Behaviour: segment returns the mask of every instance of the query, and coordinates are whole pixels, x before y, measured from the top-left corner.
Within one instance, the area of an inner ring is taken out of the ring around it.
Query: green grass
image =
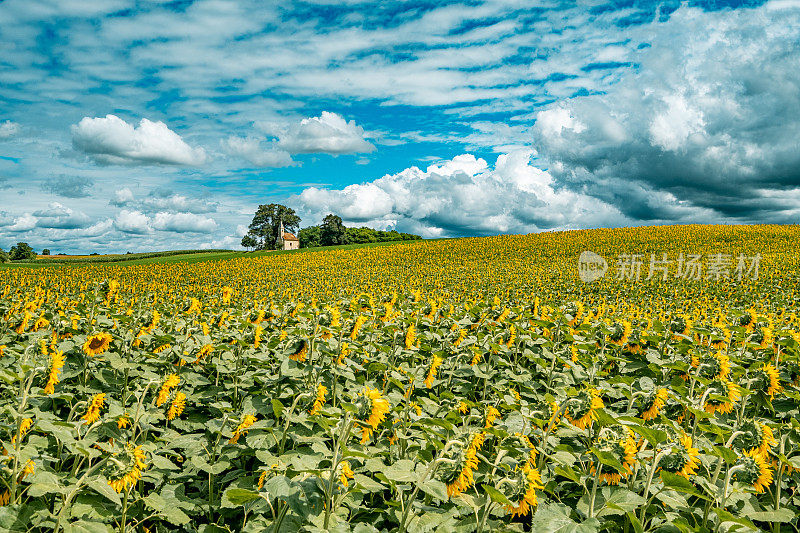
[[[228,260],[243,257],[257,257],[266,255],[320,252],[405,244],[418,241],[392,241],[383,242],[307,248],[295,250],[260,251],[254,252],[193,250],[179,251],[151,252],[146,253],[118,255],[114,254],[88,257],[84,259],[41,259],[34,262],[17,262],[0,264],[0,268],[35,268],[73,266],[83,266],[97,264],[137,265],[160,263],[193,263],[207,261]]]

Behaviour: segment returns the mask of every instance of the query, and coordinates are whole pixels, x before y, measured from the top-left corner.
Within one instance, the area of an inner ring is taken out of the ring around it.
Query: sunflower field
[[[800,228],[792,226],[674,226],[414,242],[382,247],[254,256],[220,261],[135,265],[93,264],[0,269],[0,531],[112,532],[475,531],[797,531],[800,506],[800,393]],[[588,284],[578,278],[577,260],[584,249],[602,255],[613,268],[616,258],[640,253],[644,260],[640,280],[609,274]],[[648,258],[692,256],[731,258],[723,274],[648,276]],[[760,258],[758,275],[735,276],[739,255]]]

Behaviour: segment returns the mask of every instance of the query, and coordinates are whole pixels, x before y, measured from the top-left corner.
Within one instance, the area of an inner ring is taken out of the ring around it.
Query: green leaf
[[[81,520],[71,523],[63,524],[64,533],[109,533],[113,531],[113,529],[110,525],[99,522]]]
[[[415,473],[415,464],[411,461],[406,459],[402,459],[385,468],[383,472],[387,479],[396,482],[412,482],[417,481],[418,477]]]
[[[108,483],[104,478],[96,478],[88,482],[88,487],[94,490],[116,504],[121,506],[122,502],[120,496]]]
[[[271,403],[276,419],[280,419],[282,415],[284,408],[283,404],[278,400],[277,399],[273,399],[272,398]]]
[[[234,507],[243,505],[251,501],[261,498],[258,492],[246,489],[238,488],[229,488],[223,493],[222,502],[223,507]]]
[[[644,529],[642,524],[636,516],[634,512],[627,512],[626,514],[630,522],[633,527],[635,533],[644,533]]]
[[[760,529],[748,519],[744,517],[737,517],[725,510],[720,508],[713,508],[719,519],[721,524],[728,523],[728,522],[741,525],[745,527],[754,531],[760,531]]]
[[[795,513],[791,510],[787,508],[781,508],[777,510],[752,512],[748,512],[748,518],[755,521],[789,523],[794,519]]]
[[[654,447],[666,441],[667,439],[667,432],[645,427],[640,425],[629,425],[628,427],[636,433],[640,435],[647,440],[650,445]]]
[[[486,484],[482,484],[482,486],[487,495],[495,502],[505,505],[513,505],[511,501],[504,495],[496,489],[490,485]]]
[[[603,451],[596,448],[591,449],[592,452],[602,464],[611,467],[617,471],[621,472],[625,469],[623,466],[615,456],[609,452]]]
[[[723,459],[723,461],[728,465],[735,464],[738,458],[736,453],[732,449],[721,446],[713,446],[714,454]]]
[[[660,474],[661,478],[665,486],[666,486],[680,492],[698,497],[705,500],[709,501],[712,499],[703,493],[687,479],[682,476],[661,470]]]

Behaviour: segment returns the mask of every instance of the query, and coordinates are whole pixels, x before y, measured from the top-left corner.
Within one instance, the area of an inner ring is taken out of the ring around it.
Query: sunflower
[[[235,431],[233,436],[229,439],[229,443],[232,444],[237,443],[240,436],[247,433],[247,429],[253,425],[257,419],[255,415],[248,414],[243,417],[241,423],[237,427]]]
[[[479,460],[476,455],[482,446],[485,439],[485,435],[482,431],[472,436],[466,449],[461,448],[457,453],[454,461],[450,466],[445,468],[442,475],[442,480],[446,485],[448,496],[452,497],[457,496],[471,487],[474,483],[473,473],[479,464]]]
[[[610,485],[618,485],[622,479],[631,474],[632,470],[631,468],[636,462],[637,447],[631,430],[627,428],[609,428],[607,427],[602,429],[598,437],[597,447],[601,450],[609,453],[618,458],[623,470],[614,469],[613,467],[607,466],[600,472],[600,478]],[[591,466],[591,471],[595,472],[595,467]]]
[[[178,392],[175,397],[171,404],[167,414],[167,420],[172,420],[181,415],[185,408],[186,396],[183,392]]]
[[[26,418],[21,421],[18,433],[17,435],[12,436],[11,442],[12,444],[16,443],[18,437],[21,439],[31,428],[33,425],[33,420],[30,418]]]
[[[111,335],[107,333],[102,332],[100,333],[96,333],[88,337],[82,347],[84,353],[89,356],[93,356],[101,354],[108,350],[111,342],[113,340]]]
[[[519,516],[525,516],[529,514],[531,508],[535,508],[538,504],[535,489],[543,489],[541,476],[538,470],[532,467],[528,463],[524,463],[522,467],[515,469],[515,474],[512,480],[512,487],[509,498],[511,504],[505,504],[506,511],[510,513],[512,517]]]
[[[720,351],[715,354],[703,358],[702,362],[698,361],[698,374],[705,379],[729,379],[730,371],[731,370],[730,361],[727,355]]]
[[[195,363],[199,363],[209,354],[213,351],[213,345],[209,344],[206,344],[199,350],[196,358]]]
[[[320,384],[317,387],[317,391],[315,400],[312,407],[309,412],[310,416],[311,415],[317,414],[325,402],[325,398],[327,393],[327,389],[324,385]]]
[[[159,311],[153,310],[150,318],[148,322],[142,329],[146,333],[151,333],[155,328],[158,324],[160,320],[160,315]]]
[[[642,416],[643,420],[648,421],[656,418],[664,406],[669,396],[668,390],[665,388],[660,388],[646,399],[642,406],[643,411]]]
[[[568,323],[569,327],[574,327],[581,322],[580,321],[583,316],[584,312],[584,305],[580,302],[574,302],[565,309],[565,313],[571,318]]]
[[[500,416],[500,412],[493,406],[488,406],[485,416],[485,428],[491,428],[493,425],[495,420]]]
[[[694,475],[700,464],[699,455],[699,450],[693,446],[692,438],[688,435],[684,434],[670,444],[670,448],[668,453],[662,457],[658,465],[662,470],[682,476],[688,479],[690,475]]]
[[[348,484],[348,479],[353,479],[354,473],[352,470],[348,461],[344,461],[341,463],[342,467],[339,477],[341,483],[344,487],[348,487],[349,483]]]
[[[108,483],[116,492],[120,493],[135,485],[141,477],[141,472],[147,468],[146,456],[140,445],[135,447],[131,443],[127,443],[123,454],[118,457],[112,457],[106,472]]]
[[[737,430],[743,433],[735,437],[732,443],[733,448],[739,451],[754,451],[766,456],[771,449],[777,444],[773,431],[770,427],[765,424],[754,420],[748,420]]]
[[[224,304],[228,304],[233,294],[233,290],[232,288],[228,286],[224,286],[223,288],[222,286],[222,301]]]
[[[624,320],[621,322],[615,322],[610,328],[611,332],[607,337],[608,342],[620,346],[626,345],[630,336],[632,329],[631,321]]]
[[[88,425],[100,419],[100,411],[104,405],[105,399],[105,393],[98,393],[93,396],[88,406],[87,411],[83,417],[82,417]]]
[[[50,356],[50,365],[48,379],[44,389],[44,394],[54,394],[54,386],[59,383],[59,375],[65,363],[65,359],[61,350],[54,350]]]
[[[379,390],[365,386],[363,390],[359,395],[355,405],[358,407],[358,415],[365,425],[362,427],[362,443],[366,443],[372,433],[385,418],[391,409],[390,403],[384,398]]]
[[[388,400],[382,396],[379,390],[368,387],[364,387],[364,389],[361,393],[357,403],[359,416],[369,426],[373,429],[378,429],[378,425],[386,418],[386,414],[391,410],[391,406]]]
[[[746,450],[735,465],[741,465],[744,469],[734,473],[735,479],[740,482],[753,487],[758,494],[763,493],[773,480],[773,472],[768,462],[766,457],[756,450]]]
[[[405,335],[404,344],[406,349],[411,349],[414,345],[415,340],[416,338],[415,327],[412,323],[409,327]]]
[[[576,403],[572,403],[565,413],[565,417],[575,426],[580,429],[586,429],[597,416],[596,410],[604,407],[604,404],[597,390],[593,388],[588,388],[581,391],[576,398],[579,406],[573,407]]]
[[[462,414],[467,414],[470,410],[470,408],[468,404],[462,400],[457,407],[457,410]]]
[[[130,424],[131,421],[129,415],[126,413],[117,418],[117,423],[118,429],[122,429],[127,428]]]
[[[748,309],[745,314],[740,317],[739,321],[739,325],[749,331],[753,331],[752,330],[756,321],[756,315],[754,309]]]
[[[771,399],[778,393],[782,391],[783,387],[781,386],[779,372],[773,364],[767,363],[762,366],[762,368],[756,371],[753,382],[753,388],[765,394]]]
[[[704,408],[707,413],[714,414],[717,412],[728,414],[733,410],[734,404],[741,396],[735,384],[728,380],[719,379],[715,379],[708,385],[707,390],[713,395],[727,398],[727,400],[719,400],[709,397],[706,401]]]
[[[308,343],[305,339],[295,345],[293,352],[289,355],[289,359],[299,362],[305,362],[308,352]]]
[[[354,340],[357,338],[361,328],[365,323],[367,321],[367,317],[363,315],[359,315],[356,320],[351,331],[350,336],[350,340]]]
[[[425,381],[424,381],[426,388],[431,388],[436,376],[439,366],[441,366],[443,359],[437,355],[433,355],[433,359],[430,364]]]
[[[159,407],[166,402],[169,396],[171,389],[177,386],[180,382],[180,378],[175,374],[170,374],[166,378],[159,391],[156,401],[156,406]]]

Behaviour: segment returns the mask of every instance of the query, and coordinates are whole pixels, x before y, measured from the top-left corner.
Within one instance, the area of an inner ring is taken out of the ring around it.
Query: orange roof
[[[294,235],[288,232],[284,232],[283,234],[283,238],[284,240],[295,241],[299,241],[299,239]]]

